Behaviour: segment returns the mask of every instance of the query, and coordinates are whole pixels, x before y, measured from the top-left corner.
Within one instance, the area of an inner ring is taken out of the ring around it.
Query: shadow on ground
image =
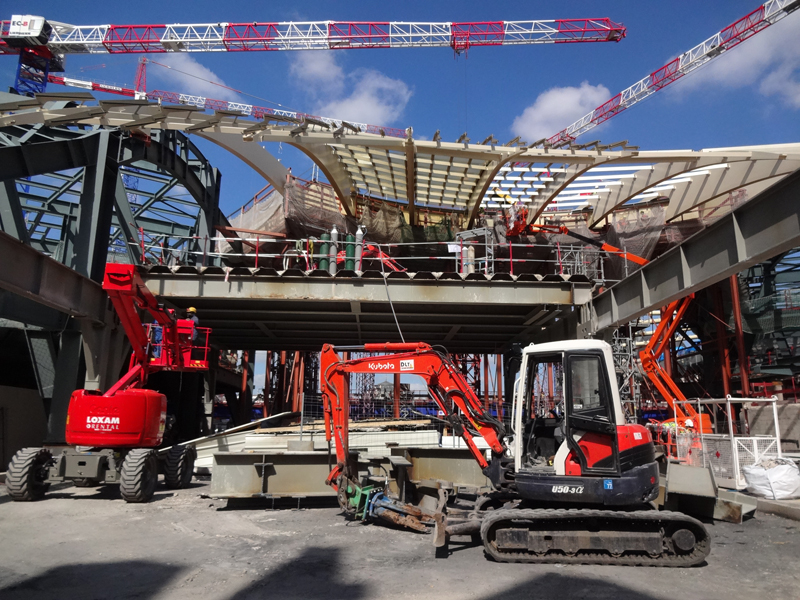
[[[172,595],[169,586],[176,585],[179,577],[189,566],[169,565],[148,561],[123,561],[114,562],[62,565],[0,589],[0,596],[5,600],[97,600],[109,598],[145,600]],[[267,598],[294,599],[356,600],[378,598],[402,597],[403,589],[387,589],[385,584],[365,571],[343,565],[339,549],[312,547],[272,569],[260,579],[225,597],[231,600],[263,600]],[[551,599],[622,600],[658,600],[659,597],[620,585],[603,578],[549,573],[532,577],[524,582],[510,587],[503,585],[501,571],[497,568],[497,592],[489,595],[477,595],[464,580],[456,579],[445,583],[438,577],[439,594],[434,586],[429,597],[472,598],[479,600]],[[431,582],[409,572],[402,588],[419,593],[427,589]],[[203,596],[203,590],[186,588],[180,597]],[[234,578],[228,582],[233,587],[240,587]],[[519,564],[518,569],[531,568]]]
[[[167,565],[149,561],[122,561],[112,562],[64,565],[50,569],[40,574],[0,589],[0,597],[6,600],[46,600],[97,600],[106,598],[125,599],[129,598],[146,599],[155,597],[166,585],[183,571],[184,567],[176,565]]]
[[[562,599],[581,600],[656,600],[664,596],[656,596],[626,587],[601,578],[588,576],[566,575],[555,573],[548,573],[530,579],[526,582],[508,588],[500,585],[497,593],[486,596],[480,596],[475,600],[508,600],[536,598],[538,600]],[[642,581],[646,581],[647,568],[642,568]],[[609,577],[613,577],[613,572],[610,568],[608,572]],[[526,565],[517,565],[522,569]]]
[[[368,579],[368,573],[361,573],[342,564],[339,556],[340,550],[335,548],[310,547],[298,556],[270,571],[264,577],[231,596],[231,600],[261,600],[268,598],[292,599],[296,598],[311,599],[315,598],[351,600],[376,597],[375,592],[381,587],[378,581],[374,587],[358,582],[347,583],[342,581],[343,574],[350,579],[354,575]]]

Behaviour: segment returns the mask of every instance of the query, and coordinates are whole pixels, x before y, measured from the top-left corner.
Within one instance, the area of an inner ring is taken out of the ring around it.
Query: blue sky
[[[610,97],[759,6],[752,0],[644,2],[596,2],[592,1],[495,3],[482,1],[327,2],[309,1],[258,3],[250,1],[135,2],[21,1],[6,3],[4,20],[15,14],[31,14],[78,25],[326,20],[381,21],[468,21],[608,17],[628,27],[627,37],[619,43],[472,48],[468,57],[455,58],[450,48],[345,51],[153,55],[153,59],[245,92],[237,93],[153,65],[148,68],[148,89],[184,92],[266,106],[280,105],[303,112],[401,128],[412,126],[416,137],[430,138],[438,128],[445,140],[454,140],[466,130],[474,142],[493,134],[503,142],[521,134],[528,142],[558,131]],[[644,149],[692,149],[736,145],[800,142],[800,15],[798,11],[723,56],[580,139],[610,142],[626,139]],[[230,214],[266,183],[245,165],[209,143],[196,142],[223,174],[222,210]],[[135,74],[137,56],[73,55],[67,58],[68,75],[132,85]],[[298,175],[309,174],[311,161],[290,147],[267,147]],[[11,85],[16,64],[15,57],[0,57],[0,78]]]
[[[295,110],[402,128],[413,126],[416,137],[430,138],[438,128],[445,140],[454,140],[466,130],[474,142],[493,134],[503,142],[520,133],[529,141],[559,130],[589,110],[758,6],[757,2],[736,0],[712,2],[547,2],[493,3],[478,1],[404,2],[400,3],[299,1],[290,3],[216,2],[64,2],[23,0],[5,5],[10,13],[34,14],[73,24],[183,23],[322,20],[459,21],[550,19],[606,16],[627,26],[628,37],[619,43],[472,48],[468,57],[455,58],[449,48],[344,51],[154,55],[154,59],[252,95],[239,94],[151,64],[148,70],[148,88],[184,92],[269,106],[279,104]],[[609,142],[625,139],[645,149],[691,148],[800,141],[800,10],[720,58],[582,138]],[[251,169],[212,145],[198,140],[198,144],[223,174],[222,207],[227,214],[242,204],[265,183]],[[67,58],[68,75],[132,85],[137,56],[73,55]],[[289,147],[267,147],[299,175],[310,170],[311,161]],[[16,61],[13,57],[1,57],[0,78],[11,84]]]

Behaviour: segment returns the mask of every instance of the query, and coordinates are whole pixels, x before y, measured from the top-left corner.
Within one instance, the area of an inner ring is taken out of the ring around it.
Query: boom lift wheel
[[[152,497],[158,480],[158,463],[154,451],[149,449],[132,449],[125,457],[122,467],[120,481],[120,492],[123,499],[129,503],[147,503]]]
[[[192,480],[196,456],[196,452],[193,447],[185,446],[174,446],[168,452],[165,461],[164,469],[166,486],[171,489],[182,489],[187,487]]]
[[[15,501],[32,501],[41,499],[49,489],[50,485],[47,481],[48,475],[47,471],[52,461],[51,452],[43,448],[25,448],[18,451],[9,463],[6,476],[6,486],[9,496]]]

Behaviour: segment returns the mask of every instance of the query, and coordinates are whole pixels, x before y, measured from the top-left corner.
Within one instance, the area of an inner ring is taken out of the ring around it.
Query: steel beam
[[[59,331],[63,329],[68,318],[65,314],[29,299],[7,291],[0,288],[0,318],[8,320],[49,331]]]
[[[265,278],[229,275],[226,282],[225,275],[196,275],[143,273],[142,277],[154,294],[170,298],[229,299],[350,302],[387,302],[387,292],[383,279],[362,278],[338,279],[311,277],[293,277]],[[580,304],[590,301],[592,283],[548,282],[509,282],[495,283],[475,281],[436,281],[390,280],[389,287],[392,301],[397,304],[443,303],[459,306],[465,303],[491,305],[500,304],[523,305],[552,304]]]
[[[596,297],[592,300],[590,321],[583,324],[580,331],[585,335],[621,325],[677,299],[704,288],[758,263],[800,245],[800,172],[795,172],[674,248]]]
[[[28,233],[14,179],[9,179],[4,181],[0,182],[0,229],[11,235],[17,239],[25,243],[29,243]]]
[[[104,323],[107,296],[99,284],[81,275],[64,265],[13,238],[8,234],[0,232],[0,254],[3,258],[0,262],[0,288],[80,319],[86,319],[100,324]]]

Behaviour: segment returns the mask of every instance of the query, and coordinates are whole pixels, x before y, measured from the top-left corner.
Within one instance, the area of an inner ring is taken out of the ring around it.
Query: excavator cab
[[[514,398],[514,438],[512,448],[515,474],[502,473],[503,480],[513,480],[515,489],[525,498],[550,502],[613,505],[643,503],[653,499],[658,493],[658,472],[651,435],[644,426],[626,423],[617,389],[611,378],[614,370],[610,346],[600,341],[583,340],[531,345],[523,350],[521,374]]]

